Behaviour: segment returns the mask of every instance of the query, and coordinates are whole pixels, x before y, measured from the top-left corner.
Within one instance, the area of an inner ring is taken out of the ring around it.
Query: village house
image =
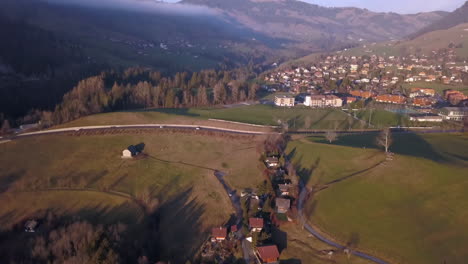
[[[365,99],[369,98],[373,96],[373,93],[369,91],[355,90],[351,91],[350,92],[351,95],[359,98],[363,98]]]
[[[264,222],[263,218],[249,218],[249,228],[251,232],[261,232],[264,226]]]
[[[411,88],[410,92],[409,97],[412,98],[419,96],[435,96],[435,91],[434,89],[424,88]]]
[[[310,96],[306,96],[304,104],[306,106],[321,108],[326,107],[341,107],[343,104],[343,100],[340,98],[334,95],[312,95]]]
[[[414,106],[421,107],[430,107],[436,103],[437,102],[435,98],[431,97],[414,97],[411,104]]]
[[[262,264],[274,264],[279,263],[279,259],[280,255],[278,249],[276,245],[271,245],[269,246],[263,246],[257,247],[257,248],[256,252],[258,257]]]
[[[276,157],[267,157],[265,160],[265,162],[268,168],[275,168],[279,166],[279,159]]]
[[[38,225],[38,222],[35,220],[28,220],[25,224],[25,232],[27,232],[31,233],[35,232],[36,229]]]
[[[278,195],[281,196],[285,196],[289,195],[289,189],[290,185],[288,184],[278,184]]]
[[[405,104],[406,100],[407,99],[403,96],[401,95],[383,94],[385,95],[379,95],[375,97],[375,101],[378,102],[384,103],[399,104]]]
[[[225,240],[227,236],[227,228],[221,227],[216,227],[212,229],[212,242],[221,242]]]
[[[445,121],[446,120],[449,120],[460,121],[468,117],[468,107],[445,107],[440,110],[439,115],[443,117]]]
[[[281,198],[277,198],[275,199],[276,209],[277,213],[287,213],[289,211],[290,205],[290,200],[288,199]]]
[[[287,107],[292,107],[295,105],[295,101],[294,97],[285,95],[281,95],[283,96],[275,96],[275,104],[276,106]]]

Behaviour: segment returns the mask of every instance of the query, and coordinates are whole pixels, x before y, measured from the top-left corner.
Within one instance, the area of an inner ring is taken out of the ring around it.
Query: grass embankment
[[[282,108],[269,105],[250,105],[246,106],[238,106],[230,108],[202,108],[180,109],[158,109],[135,112],[124,112],[100,114],[82,118],[66,124],[62,126],[67,127],[93,125],[139,124],[152,123],[164,123],[187,124],[214,126],[236,129],[245,129],[263,131],[270,131],[270,128],[262,128],[239,124],[232,124],[207,120],[210,119],[218,119],[258,125],[274,126],[278,126],[278,121],[287,122],[290,129],[335,129],[362,128],[362,124],[358,121],[353,119],[341,111],[336,109],[313,109],[304,107],[286,108]],[[310,126],[305,127],[308,121]]]
[[[144,224],[148,217],[135,201],[140,199],[147,193],[158,200],[159,204],[155,214],[158,218],[158,238],[164,247],[158,250],[162,256],[177,262],[183,261],[207,236],[210,226],[224,224],[233,212],[230,202],[221,185],[214,176],[212,169],[218,169],[228,172],[226,179],[235,189],[258,185],[262,179],[258,164],[258,156],[255,150],[258,138],[248,137],[228,137],[159,132],[112,135],[89,135],[75,136],[59,135],[43,136],[21,139],[0,145],[0,202],[0,224],[5,231],[16,225],[21,226],[23,221],[47,209],[64,218],[77,218],[99,223],[113,223],[122,222],[138,230],[133,234],[137,240],[145,234]],[[145,143],[144,152],[147,156],[140,159],[126,160],[121,159],[122,150],[133,144]]]
[[[391,127],[402,126],[406,126],[410,123],[409,116],[401,114],[379,109],[364,109],[366,110],[361,110],[356,113],[356,117],[364,121],[368,124],[370,120],[371,125],[375,128]]]
[[[306,205],[306,214],[311,222],[334,238],[345,244],[350,242],[356,247],[397,263],[465,263],[468,259],[466,248],[468,244],[468,229],[465,228],[468,209],[468,180],[467,176],[468,164],[468,135],[431,135],[404,134],[395,136],[395,142],[391,148],[396,154],[394,160],[375,166],[385,159],[383,153],[375,148],[372,135],[358,135],[342,137],[333,145],[327,144],[320,138],[312,138],[293,141],[288,145],[288,152],[293,152],[293,160],[303,171],[301,175],[311,186],[323,186],[328,184],[328,188],[317,193]],[[333,182],[344,177],[343,181]]]

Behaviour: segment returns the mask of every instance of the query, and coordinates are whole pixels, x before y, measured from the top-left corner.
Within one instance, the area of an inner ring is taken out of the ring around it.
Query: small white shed
[[[124,150],[123,150],[122,154],[122,158],[132,158],[132,152],[130,150],[126,149]]]

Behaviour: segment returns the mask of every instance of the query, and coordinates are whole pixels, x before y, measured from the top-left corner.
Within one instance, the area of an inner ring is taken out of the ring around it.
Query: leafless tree
[[[330,143],[331,143],[336,140],[337,140],[338,136],[338,134],[334,131],[327,131],[325,135],[325,137],[329,142]]]
[[[311,120],[310,116],[306,116],[304,120],[304,127],[305,129],[309,129],[310,128],[312,124],[312,120]]]
[[[384,147],[386,153],[388,153],[389,147],[391,146],[392,142],[392,137],[390,128],[384,128],[377,137],[376,139],[376,143],[379,147],[380,146]]]
[[[3,122],[0,132],[1,134],[5,134],[9,132],[11,128],[10,125],[9,121],[5,119]]]

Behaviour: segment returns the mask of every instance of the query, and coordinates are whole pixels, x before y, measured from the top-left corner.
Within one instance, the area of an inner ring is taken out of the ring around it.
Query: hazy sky
[[[385,12],[389,12],[391,11],[399,13],[414,13],[432,11],[440,10],[451,11],[463,5],[466,0],[301,0],[303,1],[320,5],[325,6],[355,7],[366,8],[373,11]],[[167,2],[176,2],[179,0],[164,0]],[[223,0],[226,1],[237,1],[235,0]]]

